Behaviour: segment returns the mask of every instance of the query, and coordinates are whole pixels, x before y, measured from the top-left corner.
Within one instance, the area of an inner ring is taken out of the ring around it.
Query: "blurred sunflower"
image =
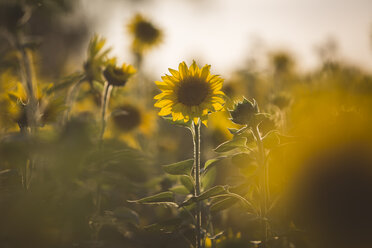
[[[162,34],[161,30],[157,28],[148,20],[141,15],[137,13],[130,22],[128,26],[129,33],[134,37],[133,40],[132,47],[135,52],[140,53],[150,48],[159,44],[162,40]]]
[[[112,61],[110,61],[103,72],[103,74],[109,85],[118,86],[124,86],[128,80],[132,75],[136,73],[136,69],[131,65],[124,63],[123,63],[121,67],[117,66],[115,62],[116,62],[114,58]]]
[[[2,97],[4,102],[2,110],[3,111],[3,115],[7,120],[8,128],[15,128],[15,123],[21,128],[25,128],[29,127],[29,125],[27,117],[27,113],[29,105],[29,100],[25,89],[22,83],[16,80],[11,82],[6,92],[7,98]],[[46,93],[52,86],[52,84],[48,84],[43,87],[39,88],[36,93],[36,99],[38,103],[38,111],[36,114],[37,121],[39,126],[43,126],[51,123],[57,120],[58,116],[65,108],[63,98],[59,97],[59,98],[53,96]]]
[[[57,120],[58,116],[65,108],[63,98],[57,98],[47,94],[46,92],[53,86],[50,84],[40,88],[39,87],[36,93],[36,99],[37,99],[39,108],[37,113],[37,120],[39,125],[42,126],[49,124]],[[7,110],[8,117],[15,123],[20,127],[28,127],[29,125],[27,118],[27,112],[28,104],[29,100],[25,89],[22,83],[16,82],[14,87],[8,91],[8,96],[10,104]]]
[[[137,104],[127,103],[129,102],[125,102],[118,105],[114,106],[109,119],[109,127],[105,135],[107,138],[118,137],[125,142],[130,146],[134,148],[140,148],[140,145],[138,141],[138,137],[142,135],[148,137],[150,137],[156,127],[155,114],[153,111],[147,110],[141,107]]]
[[[154,97],[157,101],[154,106],[161,109],[159,113],[160,116],[166,116],[172,114],[173,118],[173,121],[182,120],[185,122],[192,120],[196,123],[198,123],[199,117],[206,126],[209,113],[218,111],[222,109],[225,102],[225,94],[221,91],[223,80],[220,76],[210,74],[210,65],[206,65],[201,69],[197,66],[195,61],[193,61],[192,65],[188,68],[185,62],[179,63],[179,71],[168,68],[172,75],[166,75],[162,77],[163,81],[161,82],[157,81],[155,82],[162,92]]]

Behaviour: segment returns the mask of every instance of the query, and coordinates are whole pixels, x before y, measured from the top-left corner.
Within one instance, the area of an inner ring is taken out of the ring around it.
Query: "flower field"
[[[248,62],[236,64],[233,71],[221,70],[221,61],[206,61],[197,54],[199,47],[188,58],[180,55],[176,64],[173,60],[159,73],[154,73],[150,66],[158,63],[152,55],[166,44],[171,32],[158,23],[155,15],[123,8],[129,19],[118,24],[128,45],[124,47],[129,56],[120,55],[107,38],[95,31],[96,24],[75,20],[73,30],[69,14],[78,12],[81,17],[84,11],[73,1],[63,0],[2,0],[0,7],[0,248],[7,248],[120,248],[370,248],[372,229],[372,70],[340,57],[333,41],[323,44],[318,50],[319,58],[315,67],[307,70],[301,69],[301,60],[288,49],[269,49],[258,56],[241,53]],[[191,5],[201,7],[211,3],[192,1]],[[144,0],[139,3],[123,2],[140,6],[149,4]],[[197,34],[198,26],[191,26]]]

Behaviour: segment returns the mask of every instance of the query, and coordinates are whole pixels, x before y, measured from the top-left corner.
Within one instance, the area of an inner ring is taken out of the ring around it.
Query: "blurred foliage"
[[[68,22],[62,16],[76,12],[76,2],[67,0],[9,1],[1,0],[0,5],[0,150],[0,248],[46,247],[190,247],[194,242],[194,228],[193,217],[197,201],[202,203],[205,247],[245,247],[304,248],[343,247],[370,248],[371,242],[372,148],[372,74],[339,59],[337,44],[331,40],[318,47],[319,65],[311,71],[303,72],[298,69],[296,58],[288,51],[271,51],[256,60],[266,61],[261,68],[255,64],[249,63],[236,69],[222,89],[227,96],[225,110],[209,115],[208,128],[202,127],[202,195],[195,197],[192,176],[193,153],[192,138],[184,124],[157,117],[155,111],[143,99],[152,99],[156,92],[140,90],[159,78],[148,74],[137,61],[138,75],[125,82],[125,86],[114,88],[108,106],[107,127],[101,147],[99,139],[101,122],[99,113],[105,80],[104,71],[113,60],[110,45],[102,36],[94,35],[82,50],[88,29],[84,21]],[[151,47],[161,41],[163,31],[154,26],[145,18],[136,16],[136,22],[145,22],[148,27],[142,30]],[[86,54],[79,58],[82,64],[75,66],[69,65],[69,57],[85,49]],[[139,37],[132,37],[137,47]],[[132,22],[131,31],[138,36]]]

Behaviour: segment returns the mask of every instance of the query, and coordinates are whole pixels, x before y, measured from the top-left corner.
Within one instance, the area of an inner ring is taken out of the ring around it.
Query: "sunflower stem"
[[[201,182],[200,179],[200,142],[201,144],[200,135],[200,127],[201,121],[199,120],[197,124],[193,122],[193,130],[192,135],[193,133],[194,153],[194,173],[195,187],[194,196],[196,197],[200,195]],[[201,220],[201,202],[197,202],[196,207],[196,248],[200,248],[202,247],[202,243],[201,228],[202,227]]]
[[[102,146],[104,133],[106,128],[106,114],[107,108],[110,98],[112,87],[112,85],[111,85],[106,81],[104,86],[103,95],[101,103],[101,130],[99,139],[100,147]]]
[[[263,186],[264,208],[262,212],[262,217],[264,217],[265,221],[265,242],[263,247],[265,247],[267,242],[269,238],[269,225],[267,221],[267,213],[268,215],[270,193],[269,188],[269,172],[265,156],[265,152],[262,139],[258,125],[257,126],[252,128],[252,131],[255,138],[259,153],[259,164],[264,167],[263,168],[263,183],[262,181]]]
[[[81,84],[85,81],[86,81],[86,78],[84,77],[72,86],[68,91],[66,99],[66,104],[67,108],[65,111],[62,124],[64,124],[69,120],[70,114],[76,98],[76,95],[79,89]]]

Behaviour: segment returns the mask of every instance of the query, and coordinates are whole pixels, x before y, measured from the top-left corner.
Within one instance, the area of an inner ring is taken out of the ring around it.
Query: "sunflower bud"
[[[241,102],[235,105],[233,110],[230,110],[231,119],[234,123],[242,125],[253,125],[255,122],[255,117],[259,112],[258,106],[255,100],[253,98],[253,103],[244,98],[243,102]]]
[[[123,63],[122,67],[117,67],[116,65],[112,64],[107,65],[107,66],[103,72],[103,74],[108,83],[109,84],[115,86],[124,86],[129,78],[136,72],[136,69],[131,65],[130,65]]]

